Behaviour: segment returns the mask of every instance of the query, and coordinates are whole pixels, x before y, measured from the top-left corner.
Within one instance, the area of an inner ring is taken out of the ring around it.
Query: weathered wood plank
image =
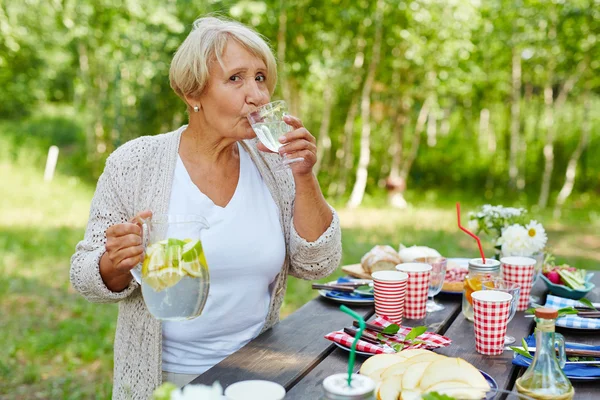
[[[347,372],[349,352],[335,347],[333,352],[313,369],[299,382],[291,388],[286,396],[286,400],[295,400],[318,399],[322,394],[322,382],[326,377],[335,373],[340,373]],[[444,332],[446,328],[451,322],[460,309],[460,302],[461,296],[450,295],[448,296],[440,297],[437,301],[445,306],[445,310],[427,315],[425,320],[420,321],[412,320],[406,320],[402,325],[411,326],[427,325],[437,332]],[[359,355],[356,359],[355,366],[356,372],[367,357]],[[344,326],[349,326],[350,322],[335,328],[339,329]]]
[[[193,380],[191,384],[211,384],[215,381],[219,381],[224,388],[237,381],[256,379],[262,379],[276,382],[284,386],[286,390],[292,387],[317,365],[331,354],[335,346],[323,338],[324,335],[347,324],[349,320],[349,316],[339,310],[339,304],[318,298],[306,304],[294,313],[267,331],[260,335],[241,349]],[[368,319],[372,314],[374,309],[370,306],[349,307]]]

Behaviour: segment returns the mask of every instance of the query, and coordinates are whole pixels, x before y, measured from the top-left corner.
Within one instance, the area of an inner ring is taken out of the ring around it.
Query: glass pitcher
[[[159,214],[151,217],[143,222],[142,227],[143,231],[142,242],[145,248],[145,255],[142,264],[132,270],[132,274],[141,285],[143,298],[151,314],[159,320],[185,320],[197,317],[201,314],[207,299],[210,285],[209,271],[202,245],[202,232],[209,227],[206,219],[198,215],[174,215]]]
[[[536,327],[535,331],[536,345],[536,351],[530,366],[516,382],[516,387],[519,393],[525,394],[539,400],[569,400],[573,398],[574,394],[573,386],[562,370],[566,361],[564,336],[555,333],[555,322],[559,312],[555,309],[540,307],[535,310]],[[557,359],[555,347],[557,345],[559,358]]]

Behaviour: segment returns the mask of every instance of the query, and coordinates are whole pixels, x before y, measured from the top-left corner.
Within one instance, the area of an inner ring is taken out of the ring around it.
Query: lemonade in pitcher
[[[207,300],[210,285],[209,272],[200,235],[200,231],[208,227],[205,220],[198,216],[185,216],[163,215],[154,217],[143,224],[145,240],[147,243],[144,260],[141,266],[141,282],[143,298],[151,314],[159,320],[183,320],[195,318],[200,315]]]

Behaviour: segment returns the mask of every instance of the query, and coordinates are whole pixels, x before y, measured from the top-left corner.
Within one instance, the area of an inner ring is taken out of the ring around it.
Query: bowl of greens
[[[593,274],[581,269],[577,269],[566,264],[556,266],[544,266],[541,276],[551,293],[560,297],[578,300],[586,296],[595,286],[590,280]]]

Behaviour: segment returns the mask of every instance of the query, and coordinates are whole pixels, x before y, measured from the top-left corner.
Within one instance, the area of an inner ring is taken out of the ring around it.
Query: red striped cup
[[[395,323],[399,325],[401,324],[404,311],[404,306],[408,277],[406,273],[395,271],[378,271],[371,274],[374,286],[375,311],[378,316],[385,316],[389,318]]]

